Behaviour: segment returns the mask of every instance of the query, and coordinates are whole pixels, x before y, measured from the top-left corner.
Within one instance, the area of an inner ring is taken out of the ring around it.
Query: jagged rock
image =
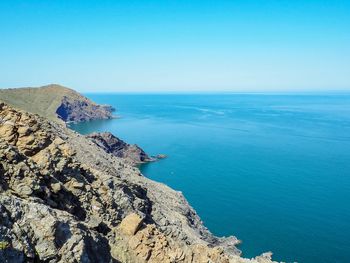
[[[117,157],[123,158],[133,164],[138,164],[146,162],[154,161],[155,160],[147,155],[141,148],[136,145],[131,145],[126,143],[122,140],[116,137],[112,134],[108,132],[102,133],[92,133],[86,137],[90,139],[97,145],[107,152]]]
[[[122,232],[127,235],[134,235],[139,229],[143,221],[143,218],[142,218],[138,215],[134,213],[132,213],[124,218],[119,227]]]
[[[51,184],[51,188],[53,192],[53,193],[57,194],[62,188],[61,183],[53,183]]]
[[[148,224],[134,234],[130,233],[125,233],[121,227],[117,233],[119,237],[117,245],[121,247],[123,242],[126,250],[128,247],[132,256],[127,257],[123,256],[123,250],[117,249],[112,243],[112,254],[119,258],[123,258],[125,262],[147,262],[152,263],[191,262],[195,263],[200,262],[227,263],[238,263],[259,262],[255,260],[244,259],[237,256],[233,256],[227,255],[222,247],[210,247],[206,244],[196,244],[185,246],[181,246],[179,243],[175,242],[157,229],[156,225],[152,224]],[[121,234],[122,239],[119,238]]]
[[[163,159],[167,158],[167,155],[163,154],[158,154],[158,156],[157,154],[155,158],[158,159]]]
[[[108,119],[112,117],[112,113],[113,109],[111,106],[105,105],[98,105],[91,102],[91,101],[84,97],[77,99],[72,100],[69,96],[64,96],[62,100],[61,105],[57,108],[56,112],[60,119],[66,122],[75,122],[88,121],[96,119]]]

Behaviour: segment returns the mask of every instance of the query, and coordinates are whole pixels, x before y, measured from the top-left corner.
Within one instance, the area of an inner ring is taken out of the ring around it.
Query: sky
[[[268,91],[321,91],[350,90],[350,0],[210,0],[95,0],[22,0],[0,0],[0,88],[39,86],[51,83],[58,83],[83,92],[164,92],[215,91],[261,92]]]

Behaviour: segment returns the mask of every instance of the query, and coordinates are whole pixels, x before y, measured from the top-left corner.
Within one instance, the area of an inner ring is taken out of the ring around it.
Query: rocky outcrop
[[[89,139],[74,132],[55,122],[50,122],[39,116],[15,109],[0,102],[0,262],[182,262],[270,262],[270,253],[255,259],[245,259],[240,256],[240,252],[235,246],[239,242],[235,237],[219,238],[212,235],[203,225],[196,213],[189,205],[181,193],[177,192],[162,184],[154,182],[142,176],[137,168],[131,166],[123,159],[107,153]]]
[[[59,118],[66,122],[78,122],[94,120],[99,119],[108,119],[112,118],[112,114],[113,108],[107,105],[99,105],[91,102],[91,101],[84,97],[77,99],[73,99],[68,96],[64,96],[60,105],[57,109],[56,112]]]
[[[105,105],[100,105],[93,102],[84,96],[71,89],[55,84],[35,88],[0,89],[0,100],[8,104],[26,111],[38,114],[53,121],[68,122],[77,122],[94,120],[99,119],[109,119],[113,117],[112,113],[114,110],[111,106]]]
[[[184,262],[191,262],[196,263],[202,262],[225,263],[239,262],[243,263],[254,262],[266,263],[271,262],[271,253],[266,253],[251,260],[243,259],[236,255],[227,255],[222,247],[211,247],[205,244],[190,244],[186,246],[181,246],[176,242],[174,242],[158,229],[155,224],[146,224],[142,225],[142,218],[135,214],[131,214],[123,219],[119,227],[114,230],[117,234],[116,246],[112,244],[112,255],[122,260],[122,262],[138,262],[161,263]]]
[[[130,214],[124,218],[119,227],[119,228],[124,234],[129,235],[135,235],[141,226],[143,221],[143,218],[137,214],[135,213],[131,213],[133,214]]]
[[[112,134],[108,132],[102,133],[93,133],[87,136],[87,138],[91,139],[94,143],[105,151],[117,157],[123,158],[127,161],[132,164],[138,164],[148,162],[156,160],[148,156],[139,146],[135,145],[131,145],[116,137]]]

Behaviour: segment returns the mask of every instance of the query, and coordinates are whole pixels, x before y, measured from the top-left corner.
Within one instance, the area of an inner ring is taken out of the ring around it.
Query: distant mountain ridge
[[[5,89],[0,89],[0,100],[8,104],[20,109],[40,115],[54,121],[65,122],[77,122],[101,119],[109,119],[113,117],[112,113],[114,109],[110,106],[106,105],[100,105],[95,103],[86,97],[71,89],[57,84],[52,84],[35,88],[34,87]]]

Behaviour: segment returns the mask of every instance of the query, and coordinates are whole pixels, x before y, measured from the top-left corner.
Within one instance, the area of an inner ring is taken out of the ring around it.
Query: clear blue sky
[[[170,0],[149,1],[119,0],[108,1],[50,0],[43,1],[29,0],[0,0],[0,87],[36,86],[51,83],[59,83],[83,91],[240,91],[339,90],[350,89],[350,1],[324,0],[248,0],[212,1]]]

